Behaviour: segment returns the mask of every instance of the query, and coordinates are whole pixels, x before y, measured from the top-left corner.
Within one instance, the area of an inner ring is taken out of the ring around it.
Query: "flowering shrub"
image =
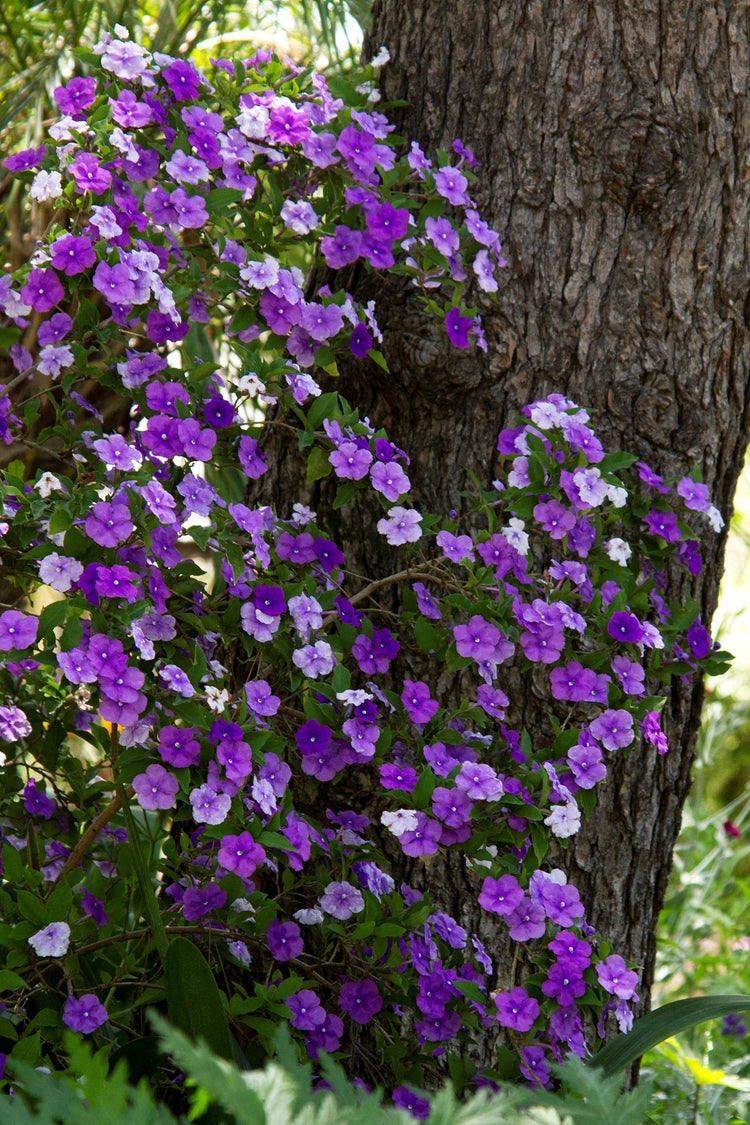
[[[559,395],[532,405],[498,441],[504,477],[476,495],[472,532],[410,504],[409,458],[336,393],[322,393],[310,368],[334,374],[340,353],[385,367],[374,305],[361,306],[343,289],[306,290],[301,267],[316,256],[334,271],[354,263],[410,278],[456,348],[484,345],[480,321],[462,301],[467,278],[490,294],[503,263],[498,237],[479,217],[470,198],[473,156],[459,143],[433,161],[413,143],[406,153],[385,117],[361,107],[347,91],[260,52],[244,64],[217,60],[207,76],[182,59],[149,55],[115,29],[86,60],[94,73],[61,86],[48,144],[6,160],[50,214],[47,237],[25,268],[0,280],[3,338],[18,373],[0,399],[3,439],[16,450],[43,446],[60,471],[12,460],[3,474],[2,554],[13,601],[0,614],[2,905],[6,1045],[28,1061],[54,1060],[64,1026],[125,1049],[145,1034],[144,1008],[174,998],[177,978],[200,1019],[199,976],[174,967],[196,943],[222,991],[215,994],[238,1048],[255,1060],[271,1049],[277,1023],[287,1020],[301,1053],[342,1052],[362,1028],[399,1078],[393,1101],[424,1115],[416,1087],[481,1028],[503,1029],[527,1081],[548,1084],[550,1060],[595,1049],[610,1011],[627,1030],[638,974],[587,925],[585,904],[547,854],[577,832],[614,755],[669,752],[653,684],[721,663],[693,605],[670,605],[663,575],[671,559],[698,573],[698,524],[722,524],[702,484],[686,477],[674,487],[626,454],[605,454],[583,409]],[[358,587],[322,520],[300,502],[286,513],[247,505],[247,485],[267,472],[263,427],[288,426],[313,480],[337,479],[336,508],[369,488],[383,506],[373,531],[393,547],[394,572]],[[475,899],[534,969],[524,980],[428,895],[392,877],[388,854],[421,863],[451,849],[463,856]],[[513,659],[541,670],[550,698],[549,738],[540,746],[515,727],[501,668]],[[127,426],[109,433],[97,408],[103,388],[131,402]],[[373,594],[387,584],[400,586],[403,609],[397,622],[380,612]],[[366,798],[366,811],[341,802],[342,782]],[[441,687],[446,671],[463,684],[459,705]],[[8,391],[33,382],[17,418]],[[599,1020],[586,1041],[583,1008]],[[42,400],[53,422],[36,432]]]

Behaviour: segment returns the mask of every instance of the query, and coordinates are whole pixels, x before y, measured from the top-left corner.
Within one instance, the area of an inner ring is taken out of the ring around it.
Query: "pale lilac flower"
[[[20,708],[13,706],[0,706],[0,738],[7,742],[13,742],[26,737],[31,733],[32,727],[26,715]],[[3,760],[0,765],[5,764],[5,755],[0,754]]]
[[[324,641],[318,641],[313,645],[308,645],[294,651],[292,655],[293,662],[307,677],[315,679],[329,674],[336,665],[336,659],[329,643]]]
[[[554,835],[562,839],[570,837],[577,833],[581,824],[581,814],[577,803],[572,799],[563,804],[552,804],[550,810],[550,814],[544,819],[544,823],[549,826]]]
[[[43,583],[60,592],[66,592],[70,590],[73,584],[77,582],[84,570],[83,564],[73,558],[59,555],[55,551],[38,562],[39,577]]]
[[[195,689],[185,672],[177,666],[173,664],[166,664],[159,671],[159,677],[166,687],[167,687],[184,698],[191,698],[195,693]]]
[[[346,920],[364,909],[364,900],[360,891],[355,887],[347,882],[331,882],[326,887],[323,894],[319,900],[320,907],[327,913],[341,921]]]
[[[189,797],[193,812],[193,818],[197,823],[215,825],[223,823],[229,812],[231,804],[231,798],[225,793],[216,793],[209,785],[205,784],[191,791]]]
[[[422,520],[421,514],[414,510],[396,506],[388,510],[387,517],[378,521],[377,528],[380,533],[385,536],[388,543],[396,546],[418,541],[421,537],[421,530],[419,526]]]
[[[66,922],[52,922],[29,937],[28,942],[39,957],[62,957],[67,953],[70,939],[70,928]]]

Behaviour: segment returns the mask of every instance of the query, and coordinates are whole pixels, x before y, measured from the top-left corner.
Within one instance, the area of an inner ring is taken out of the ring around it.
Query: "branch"
[[[64,876],[71,872],[78,864],[89,849],[100,832],[122,807],[121,793],[116,791],[110,802],[91,824],[70,853],[57,877],[54,881],[55,885]],[[126,794],[128,799],[133,795],[133,788],[129,787]]]

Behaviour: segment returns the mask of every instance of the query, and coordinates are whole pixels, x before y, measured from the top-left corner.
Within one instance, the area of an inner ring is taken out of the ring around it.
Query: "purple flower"
[[[36,639],[39,621],[37,617],[32,615],[25,615],[15,610],[6,610],[0,616],[0,651],[8,651],[24,649],[32,645]]]
[[[201,76],[189,62],[179,59],[174,61],[161,72],[161,78],[166,83],[175,99],[179,102],[192,100],[197,97],[202,80]]]
[[[379,768],[381,786],[388,790],[401,790],[407,792],[412,792],[418,781],[418,774],[412,767],[402,767],[392,764],[383,764]]]
[[[653,509],[642,521],[652,535],[660,537],[669,543],[680,541],[681,535],[676,515],[673,511],[667,512]]]
[[[415,1119],[423,1120],[427,1120],[430,1115],[430,1103],[424,1098],[418,1096],[406,1086],[399,1086],[394,1089],[392,1097],[395,1106],[408,1110]]]
[[[267,944],[272,956],[278,961],[288,961],[299,956],[303,952],[304,946],[299,927],[293,922],[282,923],[278,919],[274,919],[269,926],[266,935]]]
[[[324,1023],[326,1018],[326,1013],[317,995],[313,990],[302,989],[284,1001],[292,1014],[291,1025],[300,1030],[313,1031]]]
[[[319,900],[320,907],[326,912],[341,921],[347,920],[364,909],[364,900],[360,891],[355,887],[347,882],[331,882],[326,887],[323,894]]]
[[[590,725],[590,732],[607,750],[612,751],[630,745],[634,738],[633,719],[629,712],[621,709],[608,709],[595,719]]]
[[[600,781],[606,777],[607,771],[599,746],[591,740],[591,744],[577,744],[570,748],[567,755],[567,760],[576,783],[581,789],[591,789]]]
[[[541,937],[545,933],[546,927],[544,908],[524,896],[516,908],[507,916],[506,920],[509,927],[509,936],[516,941],[523,942]]]
[[[460,311],[458,307],[452,307],[447,314],[445,320],[445,327],[448,337],[455,347],[460,348],[469,348],[469,343],[468,334],[474,324],[472,318],[461,316]]]
[[[198,824],[222,824],[227,817],[231,804],[231,799],[227,793],[217,793],[209,784],[204,784],[190,792],[189,798],[192,806],[193,818]]]
[[[386,499],[392,502],[397,500],[410,489],[410,481],[397,461],[384,462],[379,460],[370,467],[370,479],[374,489],[384,495]]]
[[[422,520],[421,514],[414,510],[396,506],[388,510],[387,517],[378,521],[377,528],[380,533],[386,537],[386,541],[391,545],[398,546],[417,541],[421,538],[421,530],[419,526]]]
[[[551,1086],[550,1067],[543,1047],[530,1046],[522,1048],[521,1053],[522,1060],[521,1067],[521,1072],[531,1086],[541,1086],[545,1088]]]
[[[444,167],[434,174],[436,191],[455,206],[469,204],[470,200],[466,190],[468,186],[468,179],[455,167]]]
[[[455,779],[455,785],[473,800],[497,801],[502,795],[504,791],[502,783],[494,770],[488,765],[481,763],[463,762]]]
[[[599,982],[605,990],[623,1000],[632,999],[638,982],[638,974],[634,971],[627,969],[626,964],[622,957],[616,954],[611,954],[604,962],[596,964],[596,971]]]
[[[702,659],[709,655],[712,650],[712,642],[710,634],[698,617],[689,627],[686,635],[693,655],[697,659]]]
[[[474,561],[474,545],[470,536],[466,535],[456,536],[444,530],[438,533],[436,541],[443,551],[444,555],[451,561],[458,564],[464,561]]]
[[[87,536],[99,545],[105,547],[114,547],[123,542],[133,533],[134,529],[127,503],[121,502],[98,501],[94,503],[84,522],[84,529]]]
[[[524,900],[524,893],[516,878],[510,874],[506,874],[497,879],[490,876],[485,878],[478,900],[480,906],[489,912],[495,913],[501,916],[510,916]]]
[[[180,728],[169,724],[160,730],[158,736],[158,750],[164,761],[176,768],[186,768],[197,764],[200,757],[200,746],[196,738],[198,732],[196,728]]]
[[[37,788],[36,781],[32,778],[28,782],[23,791],[24,801],[24,807],[30,816],[38,816],[46,820],[50,820],[59,807],[57,801],[47,796],[43,788]]]
[[[413,582],[412,587],[416,597],[418,611],[425,617],[430,619],[439,620],[442,618],[442,614],[437,603],[428,589],[420,582]]]
[[[607,625],[607,631],[610,636],[619,641],[636,644],[642,641],[644,635],[642,626],[635,614],[625,611],[618,611],[613,614]]]
[[[245,685],[245,695],[248,706],[257,716],[270,717],[277,713],[280,705],[280,698],[272,693],[270,686],[265,680],[248,681]]]
[[[530,997],[525,987],[519,986],[507,992],[498,992],[494,994],[494,1000],[497,1010],[498,1022],[503,1026],[519,1032],[525,1032],[531,1029],[540,1012],[539,1004],[534,998]]]
[[[338,447],[330,453],[328,459],[334,469],[335,475],[341,479],[359,480],[366,476],[373,459],[369,449],[359,447],[356,442],[347,440],[340,443]]]
[[[711,507],[711,503],[709,491],[705,484],[693,481],[689,478],[682,478],[677,485],[677,492],[681,496],[686,507],[690,509],[702,512],[706,512]]]
[[[95,921],[97,925],[102,926],[107,923],[108,919],[104,903],[95,897],[90,891],[86,891],[82,897],[81,906],[85,914],[89,916]]]
[[[74,182],[76,193],[90,192],[94,195],[100,195],[110,187],[112,182],[112,176],[106,169],[101,167],[99,160],[94,154],[82,152],[78,154],[75,160],[69,165],[67,170]]]
[[[182,910],[186,921],[196,921],[213,911],[224,906],[227,897],[226,893],[216,883],[210,882],[202,887],[194,886],[190,887],[185,891],[182,901]]]
[[[649,744],[654,745],[657,749],[659,754],[663,754],[667,752],[669,747],[666,736],[661,728],[659,712],[652,711],[647,713],[641,723],[641,729],[643,737]]]
[[[548,918],[557,925],[564,926],[572,925],[576,919],[581,918],[584,913],[584,908],[580,900],[578,890],[571,885],[558,883],[548,878],[542,887],[540,895],[541,903],[545,910]]]
[[[366,979],[359,981],[348,981],[342,985],[339,995],[339,1006],[356,1023],[363,1025],[379,1013],[383,1006],[383,1001],[376,984],[372,979]]]
[[[556,500],[550,500],[536,505],[533,510],[534,518],[549,535],[553,540],[563,539],[574,526],[576,521],[576,516]]]
[[[431,699],[429,686],[425,682],[418,681],[404,680],[404,688],[401,695],[401,700],[412,722],[416,724],[425,724],[437,713],[439,706],[438,701]]]
[[[217,864],[228,871],[232,871],[244,879],[252,877],[256,869],[267,857],[264,848],[255,842],[249,832],[245,831],[238,835],[227,835],[223,837],[217,857]]]
[[[458,788],[450,789],[443,787],[437,787],[433,792],[431,800],[433,812],[436,818],[449,827],[458,829],[468,822],[473,804],[466,792]]]
[[[32,269],[29,274],[26,283],[20,290],[20,297],[23,302],[39,312],[47,312],[62,300],[65,292],[63,286],[53,269]]]
[[[7,742],[13,742],[26,737],[32,732],[32,726],[24,712],[19,708],[12,706],[0,706],[0,739]],[[6,668],[12,671],[11,664],[6,662]],[[17,674],[23,673],[23,668],[19,668]],[[28,662],[34,664],[35,669],[39,665],[34,662]]]
[[[414,857],[435,854],[438,850],[443,828],[437,821],[431,819],[421,812],[416,812],[417,828],[405,830],[399,837],[402,849],[406,855]]]
[[[69,276],[73,276],[82,273],[96,262],[96,252],[90,239],[84,236],[75,236],[68,233],[59,238],[50,246],[51,254],[51,265],[57,270]]]
[[[96,1030],[106,1022],[108,1018],[106,1009],[94,994],[85,994],[78,998],[72,996],[68,997],[64,1006],[62,1017],[63,1021],[71,1030],[84,1034],[88,1034]]]
[[[195,689],[185,672],[175,664],[167,664],[159,669],[159,678],[166,687],[175,692],[184,698],[191,698],[195,693]]]
[[[475,615],[470,618],[468,624],[455,626],[453,630],[457,651],[461,656],[470,657],[479,663],[492,659],[496,646],[501,638],[501,632],[497,627],[479,615]]]
[[[142,808],[152,811],[168,809],[174,807],[179,784],[175,776],[159,764],[153,764],[148,766],[145,772],[134,777],[132,783],[138,802]]]

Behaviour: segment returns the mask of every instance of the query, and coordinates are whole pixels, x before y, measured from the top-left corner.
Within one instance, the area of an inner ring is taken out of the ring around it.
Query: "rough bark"
[[[346,279],[358,297],[376,297],[391,375],[357,364],[343,374],[340,391],[409,452],[415,499],[436,512],[456,508],[468,467],[487,483],[493,479],[496,434],[525,402],[560,390],[587,407],[606,448],[629,448],[666,476],[684,475],[698,464],[718,506],[728,515],[750,428],[748,381],[750,305],[748,271],[750,112],[748,97],[749,10],[745,3],[704,0],[376,0],[365,58],[385,43],[392,57],[380,80],[385,102],[405,99],[410,106],[395,113],[400,132],[433,153],[459,135],[481,161],[476,197],[483,215],[500,230],[509,263],[495,304],[478,297],[489,344],[489,353],[457,354],[426,321],[409,292],[363,273]],[[664,758],[644,749],[618,761],[596,813],[567,849],[565,860],[587,906],[589,919],[619,951],[643,966],[642,1010],[649,1005],[656,930],[689,777],[703,691],[696,683],[674,689],[665,714],[672,749]],[[351,569],[365,574],[381,565],[362,513],[335,516]],[[724,538],[704,543],[704,569],[698,580],[681,580],[683,589],[699,599],[705,622],[712,618],[723,561]],[[461,865],[434,863],[426,874],[458,916],[476,924]],[[293,481],[282,458],[275,481],[281,511],[291,507]],[[502,987],[504,950],[495,945],[499,981]],[[522,685],[532,705],[535,685],[527,676]],[[314,498],[320,514],[327,493],[320,489]]]

